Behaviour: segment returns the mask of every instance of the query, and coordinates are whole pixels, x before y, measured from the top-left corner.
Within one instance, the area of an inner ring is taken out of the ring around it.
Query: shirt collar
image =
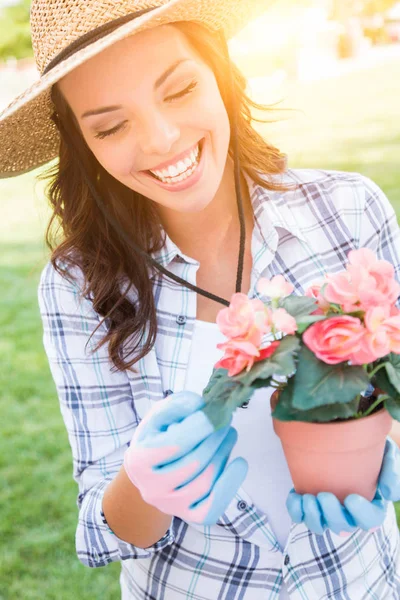
[[[296,193],[296,189],[288,172],[279,176],[273,175],[274,182],[278,182],[290,186],[289,190],[284,192],[280,191],[272,191],[265,188],[253,180],[250,176],[243,172],[244,177],[248,187],[254,215],[258,223],[261,232],[270,230],[271,227],[283,229],[303,241],[306,241],[305,236],[297,224],[294,216],[288,202],[290,196]],[[199,262],[184,254],[179,248],[165,232],[165,242],[163,247],[159,250],[152,253],[151,256],[161,265],[167,269],[173,261],[183,262],[199,266]],[[259,173],[260,177],[266,179],[265,175]]]
[[[244,176],[248,185],[254,215],[259,225],[261,232],[268,232],[272,228],[276,229],[280,228],[288,232],[295,237],[306,242],[305,236],[298,224],[295,216],[292,210],[291,201],[298,192],[298,187],[294,182],[290,175],[289,169],[284,174],[278,175],[272,175],[271,180],[275,183],[283,184],[289,188],[285,191],[275,191],[267,189],[255,182],[244,172]],[[267,180],[267,176],[258,172],[259,178]]]

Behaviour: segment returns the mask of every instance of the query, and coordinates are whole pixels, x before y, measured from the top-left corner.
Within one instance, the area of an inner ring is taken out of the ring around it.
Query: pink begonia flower
[[[290,335],[295,333],[297,330],[297,324],[295,318],[288,313],[285,309],[281,308],[272,311],[272,317],[273,323],[276,329],[282,332]]]
[[[285,280],[285,278],[281,275],[277,275],[270,280],[266,278],[260,278],[257,284],[257,289],[260,294],[272,298],[278,298],[285,297],[291,294],[294,290],[294,286]]]
[[[329,301],[340,305],[345,312],[360,310],[364,311],[374,306],[390,305],[397,301],[400,291],[400,285],[394,278],[394,267],[387,261],[378,259],[373,251],[367,248],[350,251],[348,255],[349,261],[346,271],[336,274],[330,274],[326,276],[328,284],[325,290],[325,298]]]
[[[383,322],[389,316],[389,308],[382,306],[380,307],[374,307],[367,310],[364,316],[365,333],[361,349],[351,357],[352,364],[364,364],[372,362],[386,355],[390,352],[390,340]]]
[[[396,309],[397,313],[392,315],[385,320],[385,326],[387,330],[390,341],[390,351],[396,354],[400,354],[400,310]]]
[[[316,299],[318,305],[318,309],[317,309],[310,314],[315,315],[324,315],[329,310],[330,304],[324,297],[321,293],[321,287],[326,283],[324,280],[320,282],[316,282],[307,288],[306,293],[305,291],[305,296]]]
[[[272,328],[273,321],[272,317],[273,313],[271,309],[263,304],[260,300],[256,301],[262,303],[262,310],[256,310],[255,317],[255,327],[259,329],[263,334],[270,333]]]
[[[361,349],[351,357],[351,363],[359,365],[370,363],[389,354],[391,352],[400,353],[400,310],[395,307],[384,306],[374,307],[367,310],[364,317],[365,327],[365,333]]]
[[[328,302],[340,305],[345,312],[351,312],[357,308],[356,306],[359,301],[359,296],[358,289],[352,280],[350,273],[347,271],[343,271],[335,274],[327,274],[326,277],[327,285],[324,291],[325,298]]]
[[[228,375],[232,377],[238,374],[246,368],[247,373],[252,368],[253,364],[269,357],[273,354],[280,343],[279,341],[272,342],[268,347],[261,350],[249,342],[238,339],[232,339],[227,342],[216,345],[219,349],[224,350],[224,356],[216,363],[215,368],[223,368],[228,370]]]
[[[358,289],[360,302],[364,310],[374,306],[378,306],[384,304],[392,304],[396,302],[400,292],[400,285],[395,279],[395,273],[393,265],[389,262],[385,260],[378,259],[374,252],[367,248],[360,248],[362,249],[350,251],[348,255],[349,263],[347,269]]]
[[[267,333],[271,330],[268,324],[268,315],[266,314],[265,307],[262,301],[258,299],[249,299],[247,295],[240,293],[234,293],[231,299],[230,306],[219,311],[216,320],[220,330],[226,337],[233,338],[246,336],[253,328],[257,328],[263,333]]]
[[[374,251],[368,248],[359,248],[361,249],[351,250],[348,254],[348,263],[358,269],[364,269],[369,270],[371,269],[379,271],[385,276],[389,278],[394,278],[394,268],[392,264],[386,260],[378,259]]]
[[[400,293],[400,285],[394,278],[385,276],[381,271],[369,269],[368,276],[365,276],[362,280],[358,288],[358,292],[361,306],[363,310],[376,306],[385,305],[391,305],[395,303]],[[355,271],[355,266],[351,268]],[[378,261],[381,263],[386,261]]]
[[[390,305],[390,315],[388,316],[396,316],[400,315],[400,310],[394,303],[391,307]]]
[[[354,317],[343,315],[344,316],[333,317],[316,323],[309,327],[304,333],[302,337],[305,344],[319,359],[328,364],[337,364],[349,360],[351,356],[360,349],[365,330],[360,319]]]
[[[360,348],[351,355],[349,357],[349,362],[353,365],[359,365],[370,364],[376,360],[374,353],[370,351],[369,347],[366,345],[365,341],[363,341]]]
[[[367,343],[372,352],[376,352],[376,359],[385,356],[391,352],[397,353],[395,348],[400,347],[400,310],[397,315],[391,316],[391,311],[389,307],[385,306],[379,306],[367,310],[364,318],[365,326],[368,332],[366,338]]]

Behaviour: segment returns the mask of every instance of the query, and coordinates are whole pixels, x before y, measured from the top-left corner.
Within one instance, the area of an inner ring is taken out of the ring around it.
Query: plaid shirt
[[[102,512],[102,499],[105,488],[120,469],[125,451],[139,422],[155,403],[170,393],[185,389],[185,379],[196,312],[196,293],[155,274],[153,280],[158,322],[158,334],[155,346],[137,365],[137,373],[115,371],[110,364],[106,345],[93,355],[90,350],[104,334],[107,325],[102,325],[84,351],[90,335],[100,320],[89,299],[80,297],[81,273],[76,284],[71,284],[57,274],[49,263],[43,271],[39,288],[39,300],[44,329],[44,344],[57,390],[73,456],[74,477],[79,487],[78,503],[79,515],[76,537],[77,554],[81,562],[90,567],[100,567],[112,561],[122,561],[121,583],[125,599],[173,600],[184,598],[203,600],[227,599],[278,600],[283,580],[292,600],[343,599],[400,600],[400,544],[393,503],[389,503],[385,522],[374,534],[357,529],[349,538],[339,537],[328,530],[321,536],[312,534],[304,524],[293,524],[285,547],[281,549],[269,524],[268,516],[258,509],[242,487],[215,526],[194,526],[174,517],[167,535],[151,547],[142,549],[120,540],[108,527]],[[366,246],[393,264],[400,279],[400,232],[394,210],[381,190],[370,180],[358,174],[311,170],[288,170],[282,181],[298,185],[287,192],[270,192],[247,178],[255,217],[252,244],[253,264],[249,297],[257,297],[256,285],[259,278],[282,274],[294,285],[296,294],[303,294],[307,287],[325,274],[344,270],[349,250]],[[195,285],[199,263],[181,252],[168,237],[164,248],[153,256],[163,265]]]

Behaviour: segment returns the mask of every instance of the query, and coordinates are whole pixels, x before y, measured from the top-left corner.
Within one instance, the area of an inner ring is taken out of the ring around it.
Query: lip
[[[199,141],[197,141],[192,147],[179,154],[172,160],[161,163],[157,166],[152,168],[151,170],[154,171],[158,170],[160,171],[169,167],[170,166],[176,165],[179,161],[184,159],[188,157],[192,151],[194,151],[197,147],[199,143]],[[145,172],[147,171],[142,171]]]
[[[187,189],[191,187],[197,183],[200,179],[203,173],[206,157],[205,146],[206,148],[206,141],[203,137],[203,140],[200,140],[201,158],[199,163],[194,173],[183,181],[179,183],[171,184],[165,183],[161,181],[156,179],[150,174],[148,172],[144,172],[144,175],[152,180],[156,184],[160,187],[168,191],[175,192],[179,192]]]

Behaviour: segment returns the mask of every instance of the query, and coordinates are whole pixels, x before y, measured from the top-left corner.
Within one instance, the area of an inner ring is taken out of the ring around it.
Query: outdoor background
[[[119,598],[118,563],[93,571],[81,565],[75,555],[74,540],[77,516],[76,500],[77,488],[72,479],[71,455],[46,357],[42,345],[42,333],[36,295],[39,275],[49,257],[42,238],[48,216],[42,184],[36,183],[36,172],[0,182],[0,383],[0,599],[83,600],[100,598],[105,600]],[[400,216],[400,4],[392,1],[303,1],[277,0],[263,17],[248,26],[231,44],[231,53],[249,78],[249,88],[255,99],[276,105],[270,117],[279,121],[260,126],[263,134],[288,154],[291,166],[357,171],[369,176],[381,186]],[[29,2],[0,1],[0,109],[37,77],[29,39]]]

